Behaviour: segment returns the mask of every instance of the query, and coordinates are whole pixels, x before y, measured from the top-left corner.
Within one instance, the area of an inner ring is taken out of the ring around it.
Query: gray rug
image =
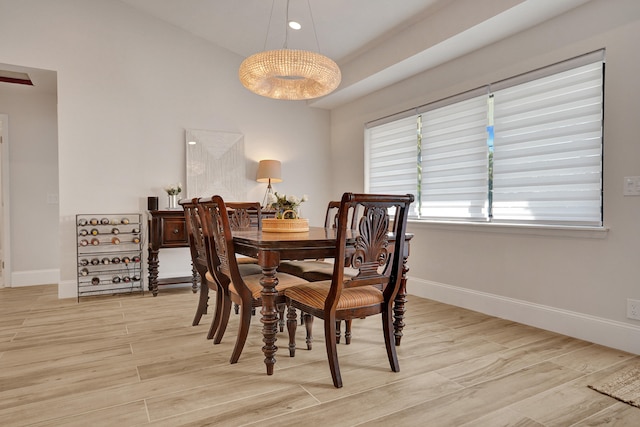
[[[626,403],[640,408],[640,365],[638,365],[615,373],[594,384],[588,387],[601,393],[612,397]]]

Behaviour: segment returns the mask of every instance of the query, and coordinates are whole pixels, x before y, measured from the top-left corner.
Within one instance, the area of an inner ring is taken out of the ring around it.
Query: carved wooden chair
[[[236,215],[244,215],[241,208],[236,205],[233,211],[228,210],[226,204],[220,196],[198,200],[198,212],[200,216],[202,226],[209,273],[222,289],[223,299],[220,323],[215,334],[214,343],[218,343],[222,340],[228,321],[232,302],[240,306],[240,321],[235,346],[230,360],[232,364],[238,361],[247,338],[253,309],[262,305],[260,280],[263,273],[242,276],[236,256],[232,234],[232,218]],[[277,276],[279,281],[277,289],[279,294],[275,302],[281,306],[280,312],[284,311],[284,290],[307,281],[284,273]]]
[[[206,252],[198,208],[198,197],[191,200],[184,199],[179,202],[183,207],[185,215],[185,221],[192,261],[201,281],[198,303],[192,326],[198,325],[203,315],[208,313],[209,290],[213,290],[216,294],[215,313],[206,339],[212,339],[221,321],[223,292],[212,275],[207,275],[208,269]],[[230,216],[233,227],[240,227],[261,226],[260,202],[232,202],[229,207],[232,212]],[[257,274],[261,272],[256,259],[243,257],[239,259],[239,269],[241,275]],[[233,211],[236,206],[247,212],[247,216]]]
[[[322,259],[317,260],[289,261],[282,261],[278,269],[280,271],[300,277],[311,282],[332,280],[334,266],[333,262],[328,262]],[[327,207],[324,226],[326,228],[337,228],[340,201],[330,201]],[[358,205],[352,205],[349,210],[348,219],[351,231],[356,229],[360,210]],[[345,343],[348,345],[351,341],[351,331],[352,319],[345,320]],[[340,322],[336,323],[336,342],[340,344],[341,335]],[[344,274],[348,277],[354,273],[348,266]],[[301,321],[304,321],[304,316],[301,316]],[[309,342],[309,350],[311,345]]]
[[[215,292],[217,289],[217,284],[208,282],[206,276],[208,270],[207,263],[206,254],[199,216],[197,212],[197,199],[183,199],[178,202],[183,207],[185,218],[186,231],[188,238],[192,263],[198,273],[200,280],[200,288],[199,299],[195,315],[192,323],[192,327],[198,325],[203,315],[207,314],[208,308],[209,290],[210,286]]]
[[[297,326],[296,308],[305,313],[305,324],[312,323],[313,316],[324,319],[325,343],[334,386],[340,388],[342,383],[338,361],[336,340],[328,338],[336,335],[336,321],[360,318],[378,314],[382,315],[383,334],[391,370],[398,373],[399,367],[394,340],[393,309],[394,300],[402,282],[402,265],[408,209],[414,199],[412,195],[385,195],[345,193],[342,198],[339,215],[337,233],[337,248],[332,279],[328,282],[312,282],[286,289],[285,294],[288,307],[287,322],[290,356],[295,356],[295,334]],[[363,206],[363,214],[359,221],[355,238],[351,237],[352,233],[348,226],[347,216],[349,208],[355,205]],[[347,279],[343,273],[347,264],[358,270],[357,275]],[[395,233],[393,244],[389,244],[388,231]],[[307,326],[307,342],[311,341],[311,328]]]

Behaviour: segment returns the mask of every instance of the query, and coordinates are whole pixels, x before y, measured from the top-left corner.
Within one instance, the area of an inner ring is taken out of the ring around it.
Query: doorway
[[[8,276],[8,266],[10,266],[10,242],[9,223],[10,225],[9,208],[9,162],[8,147],[9,143],[8,128],[8,114],[0,114],[0,288],[10,286],[10,281],[6,280]]]

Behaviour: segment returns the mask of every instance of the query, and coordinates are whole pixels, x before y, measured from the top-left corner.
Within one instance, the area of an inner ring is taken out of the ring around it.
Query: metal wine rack
[[[133,214],[76,214],[78,297],[95,295],[144,292],[142,268],[142,216],[138,213]]]

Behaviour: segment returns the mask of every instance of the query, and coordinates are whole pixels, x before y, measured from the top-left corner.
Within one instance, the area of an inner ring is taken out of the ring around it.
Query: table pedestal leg
[[[267,259],[268,255],[259,254],[259,262],[263,270],[263,277],[259,280],[263,288],[261,292],[262,302],[261,317],[264,346],[262,348],[265,357],[264,361],[266,366],[268,375],[273,375],[274,367],[276,361],[275,354],[277,350],[276,341],[276,334],[278,323],[278,314],[276,306],[277,286],[278,280],[276,276],[276,269],[278,262],[273,263],[274,259]]]

